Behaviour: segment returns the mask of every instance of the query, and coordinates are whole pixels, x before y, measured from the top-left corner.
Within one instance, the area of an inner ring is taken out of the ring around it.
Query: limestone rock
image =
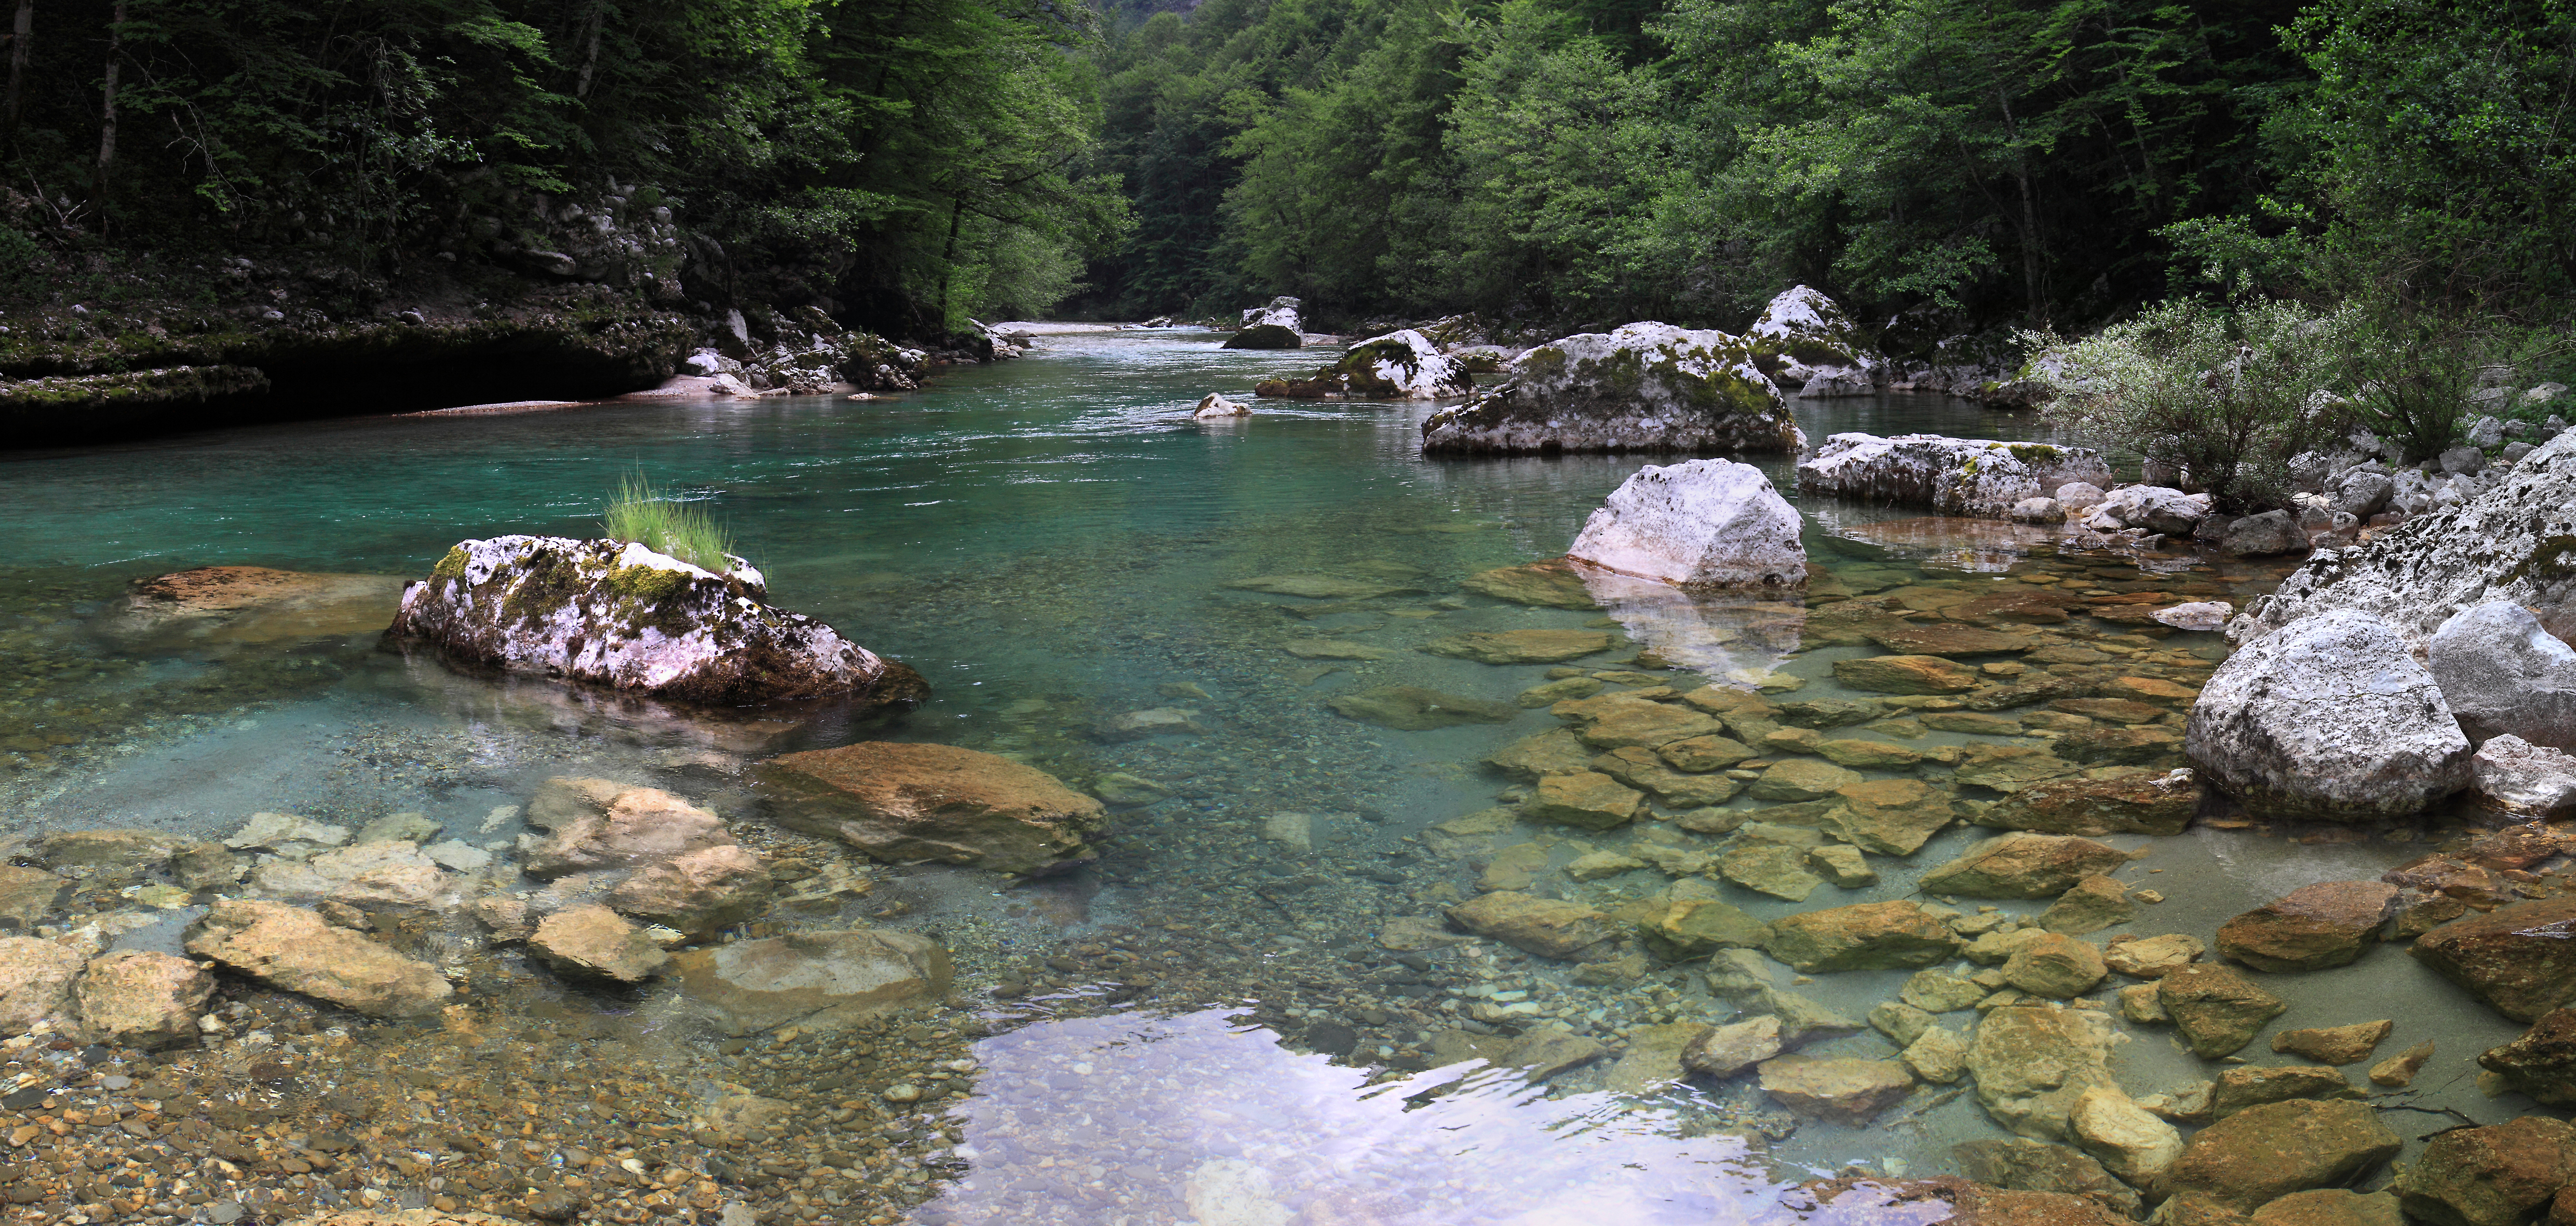
[[[1792,902],[1803,902],[1824,879],[1809,868],[1806,851],[1798,847],[1749,840],[1730,848],[1718,858],[1717,869],[1725,879],[1747,889]]]
[[[2087,876],[2105,873],[2128,862],[2125,852],[2084,838],[2018,832],[1983,840],[1955,859],[1924,873],[1919,886],[1925,893],[1984,898],[2050,898],[2059,896]]]
[[[1602,772],[1542,776],[1522,810],[1526,818],[1594,830],[1612,829],[1634,819],[1644,804],[1644,795]]]
[[[2433,1040],[2425,1040],[2399,1054],[2374,1065],[2367,1076],[2375,1084],[2392,1088],[2405,1088],[2435,1051]]]
[[[1843,788],[1863,782],[1863,778],[1855,772],[1812,759],[1792,758],[1781,761],[1770,767],[1746,789],[1747,794],[1759,799],[1782,801],[1812,801],[1831,797]]]
[[[2576,1008],[2559,1008],[2540,1017],[2521,1037],[2485,1052],[2477,1059],[2480,1066],[2503,1077],[2511,1087],[2541,1103],[2563,1106],[2576,1103]],[[2576,1181],[2576,1172],[2571,1172],[2571,1181]]]
[[[947,996],[953,979],[947,950],[919,934],[886,929],[805,932],[686,951],[671,956],[667,970],[686,996],[709,1010],[727,1033],[742,1034],[793,1023],[816,1028],[836,1026],[895,1007],[933,1003]]]
[[[404,582],[393,576],[294,572],[254,566],[217,566],[199,568],[133,581],[124,600],[102,627],[110,637],[162,647],[205,644],[264,643],[376,633],[393,618]]]
[[[1771,956],[1804,972],[1922,967],[1951,956],[1958,949],[1958,939],[1941,920],[1910,901],[1895,901],[1844,906],[1796,913],[1773,922],[1762,948]]]
[[[1089,842],[1106,824],[1104,805],[1043,772],[992,754],[942,745],[866,741],[836,748],[786,754],[770,762],[764,775],[777,819],[794,829],[837,837],[880,860],[895,862],[943,861],[1017,874],[1038,874],[1091,858]]]
[[[1688,708],[1642,701],[1615,701],[1595,708],[1596,714],[1581,729],[1579,735],[1586,744],[1605,749],[1629,747],[1656,748],[1679,741],[1711,735],[1719,730],[1719,722]]]
[[[1821,826],[1836,837],[1863,850],[1891,856],[1910,856],[1934,835],[1957,818],[1952,795],[1914,778],[1864,780],[1834,789],[1833,797],[1838,803],[1824,818]]]
[[[1977,1099],[1997,1124],[2021,1136],[2062,1142],[2071,1138],[2068,1117],[2076,1100],[2089,1089],[2117,1087],[2106,1066],[2113,1028],[2109,1018],[2095,1011],[2043,1006],[2012,1005],[1991,1009],[1980,1022],[1969,1050],[1966,1066],[1975,1081]]]
[[[2158,998],[2196,1056],[2213,1059],[2230,1055],[2246,1046],[2264,1026],[2287,1009],[2287,1004],[2232,970],[2215,964],[2197,963],[2174,969],[2158,981]]]
[[[1801,397],[1872,395],[1884,363],[1864,345],[1848,315],[1826,295],[1805,285],[1797,285],[1776,295],[1744,335],[1761,364],[1784,390],[1793,390]]]
[[[1899,1000],[1932,1014],[1952,1012],[1969,1008],[1990,994],[1990,989],[1967,978],[1939,969],[1927,969],[1910,976],[1900,990]]]
[[[668,957],[643,931],[605,906],[589,905],[567,909],[542,918],[528,939],[529,952],[567,977],[639,983],[661,969]]]
[[[2531,744],[2576,751],[2576,649],[2549,632],[2525,605],[2511,600],[2492,600],[2463,610],[2443,622],[2426,643],[2426,665],[2455,716],[2473,741],[2482,743],[2510,734]]]
[[[2187,495],[2174,488],[2146,485],[2124,485],[2112,490],[2086,515],[2085,526],[2097,532],[2114,532],[2131,528],[2178,537],[2188,537],[2210,510],[2208,496]]]
[[[1542,1082],[1560,1073],[1596,1060],[1609,1053],[1607,1047],[1595,1040],[1576,1034],[1560,1023],[1550,1023],[1530,1029],[1512,1041],[1495,1061],[1499,1065],[1520,1069],[1529,1082]]]
[[[1510,722],[1521,714],[1516,704],[1471,698],[1412,686],[1381,686],[1340,695],[1328,700],[1327,705],[1344,717],[1406,731],[1423,731],[1466,724]]]
[[[1255,396],[1301,399],[1347,398],[1354,399],[1431,399],[1468,394],[1475,386],[1472,374],[1416,330],[1405,329],[1361,341],[1347,348],[1341,358],[1306,379],[1266,379],[1255,384]]]
[[[610,891],[606,901],[617,911],[695,936],[705,936],[755,917],[769,904],[774,892],[766,861],[738,845],[724,844],[686,853],[638,871]]]
[[[2250,1226],[2406,1226],[2398,1199],[2390,1192],[2361,1193],[2339,1188],[2324,1188],[2289,1194],[2254,1211]]]
[[[2342,1073],[2331,1067],[2315,1066],[2234,1067],[2220,1072],[2209,1099],[2210,1116],[2221,1119],[2252,1106],[2296,1099],[2359,1098],[2363,1096]]]
[[[1611,956],[1619,934],[1616,923],[1601,912],[1579,904],[1498,890],[1446,909],[1450,919],[1460,927],[1540,956],[1581,961],[1599,961]]]
[[[196,1020],[215,987],[214,978],[192,960],[160,952],[130,950],[107,953],[90,961],[73,991],[83,1037],[92,1042],[139,1048],[151,1048],[185,1041],[197,1035]]]
[[[2149,980],[2160,979],[2177,969],[2197,961],[2207,950],[2198,939],[2185,934],[2164,934],[2157,937],[2112,941],[2105,950],[2105,962],[2109,969],[2131,977]]]
[[[1790,1055],[1777,1057],[1760,1064],[1760,1086],[1767,1095],[1793,1113],[1860,1128],[1910,1093],[1915,1082],[1909,1069],[1898,1061],[1811,1057]]]
[[[1725,1079],[1778,1055],[1781,1050],[1781,1021],[1777,1017],[1765,1015],[1708,1030],[1694,1038],[1683,1050],[1680,1061],[1688,1071]]]
[[[2306,552],[2309,548],[2306,535],[2286,511],[2272,510],[2231,520],[2222,531],[2219,541],[2220,552],[2233,556],[2266,556]]]
[[[1685,1077],[1684,1053],[1714,1031],[1712,1027],[1695,1021],[1637,1026],[1626,1035],[1630,1046],[1609,1069],[1604,1079],[1604,1087],[1614,1093],[1637,1094],[1662,1089]]]
[[[434,1013],[451,999],[453,989],[437,969],[345,929],[333,927],[312,911],[266,900],[229,899],[216,902],[188,932],[185,949],[191,954],[212,959],[272,986],[312,996],[373,1017],[408,1017]]]
[[[2258,909],[2238,915],[2216,933],[2219,953],[2256,969],[2275,972],[2316,970],[2349,964],[2378,939],[2380,930],[2394,909],[2398,888],[2380,881],[2332,881],[2305,886]]]
[[[2135,904],[2129,899],[2125,886],[2114,878],[2095,873],[2080,879],[2055,901],[2040,917],[2040,925],[2049,931],[2073,935],[2083,935],[2128,922],[2135,914]]]
[[[1981,685],[1981,677],[1973,670],[1937,655],[1887,655],[1834,661],[1835,679],[1854,689],[1902,695],[1940,695],[1964,693]]]
[[[2532,1115],[2485,1127],[2452,1129],[2430,1137],[2422,1153],[2398,1177],[2392,1187],[2407,1214],[2443,1226],[2514,1226],[2531,1221],[2576,1175],[2576,1131],[2563,1121]]]
[[[602,811],[569,817],[544,836],[523,843],[523,870],[531,876],[548,879],[575,872],[650,865],[706,848],[735,842],[719,816],[660,789],[630,788],[620,791]]]
[[[2090,1156],[2066,1146],[2028,1140],[1985,1140],[1959,1143],[1951,1148],[1952,1159],[1963,1176],[1979,1183],[2009,1189],[2085,1197],[2102,1202],[2124,1213],[2135,1210],[2139,1195]]]
[[[18,932],[30,931],[59,909],[72,883],[68,880],[41,869],[0,864],[0,918],[12,919]]]
[[[2533,745],[2510,733],[2489,738],[2472,759],[2472,785],[2481,806],[2512,816],[2540,820],[2563,820],[2576,814],[2576,756],[2558,748]]]
[[[2576,997],[2576,918],[2576,898],[2559,897],[2505,905],[2485,914],[2472,914],[2443,925],[2417,939],[2409,953],[2438,974],[2484,1000],[2512,1019],[2528,1023]]]
[[[2091,944],[2054,932],[2039,932],[2019,947],[2003,964],[2004,977],[2014,987],[2037,997],[2056,999],[2070,998],[2090,992],[2108,974],[2101,953]]]
[[[2300,1100],[2253,1106],[2201,1130],[2165,1173],[2165,1184],[2177,1194],[2198,1193],[2239,1212],[2248,1212],[2295,1192],[2343,1185],[2396,1155],[2402,1144],[2368,1105],[2356,1102]]]
[[[2310,560],[2268,596],[2252,601],[2229,632],[2242,644],[2323,611],[2345,609],[2373,614],[2393,624],[2410,645],[2422,643],[2456,613],[2498,600],[2545,611],[2565,606],[2576,590],[2562,557],[2568,540],[2576,536],[2576,432],[2565,432],[2525,457],[2506,480],[2459,505],[2410,520],[2405,530]]]
[[[133,829],[95,829],[48,834],[35,842],[34,857],[45,866],[57,869],[87,867],[109,870],[148,869],[163,865],[192,840],[156,831]]]
[[[1885,437],[1850,433],[1831,435],[1814,454],[1797,465],[1801,493],[1923,507],[1949,515],[2002,517],[2021,500],[2046,496],[2062,485],[2084,482],[2108,486],[2111,473],[2099,453],[2091,449],[1914,434]]]
[[[1507,631],[1458,634],[1435,640],[1424,648],[1432,653],[1491,664],[1557,663],[1606,650],[1612,644],[1612,635],[1602,631],[1571,629],[1524,629]]]
[[[1192,409],[1191,417],[1196,420],[1213,420],[1247,416],[1252,412],[1248,404],[1228,399],[1221,393],[1211,392],[1202,397]],[[1236,338],[1230,338],[1225,347],[1252,347],[1235,345],[1235,340],[1240,339],[1240,335]]]
[[[69,945],[31,937],[0,937],[0,1030],[12,1035],[22,1034],[39,1021],[47,1019],[67,1020],[72,1008],[72,982],[83,970],[83,953]]]
[[[2206,780],[2238,799],[2250,813],[2266,818],[2361,822],[2410,817],[2470,783],[2470,746],[2431,675],[2410,655],[2405,641],[2389,624],[2365,612],[2337,609],[2300,621],[2247,644],[2219,666],[2191,709],[2185,749]]]
[[[1558,728],[1515,741],[1488,756],[1484,761],[1505,773],[1521,779],[1532,780],[1553,774],[1572,774],[1587,771],[1597,751],[1581,741],[1571,729]]]
[[[1927,1028],[1901,1050],[1899,1058],[1921,1081],[1934,1084],[1953,1084],[1966,1074],[1967,1041],[1954,1031],[1935,1025]]]
[[[686,703],[733,706],[788,700],[835,698],[869,706],[908,705],[928,693],[918,674],[848,641],[823,622],[772,607],[761,574],[736,558],[724,576],[626,541],[516,535],[460,542],[434,567],[429,579],[409,585],[387,635],[390,641],[425,644],[460,666],[542,674]]]
[[[1766,934],[1765,925],[1740,909],[1717,899],[1673,898],[1650,907],[1646,916],[1638,921],[1641,934],[1657,953],[1674,958],[1699,956],[1721,948],[1758,947]]]
[[[2327,1066],[2349,1065],[2366,1059],[2394,1028],[2393,1020],[2379,1020],[2335,1027],[2286,1030],[2276,1034],[2272,1043],[2273,1052],[2299,1055]]]
[[[2110,779],[2067,779],[2035,783],[2014,792],[1972,818],[1978,825],[2053,834],[2095,836],[2120,832],[2164,836],[2180,833],[2190,822],[2201,800],[2196,774],[2185,768],[2159,775],[2140,774]]]
[[[224,846],[238,850],[288,850],[300,844],[315,848],[341,846],[350,840],[350,832],[347,827],[319,822],[298,816],[271,812],[254,813],[243,827],[224,842]]]
[[[2142,1184],[2164,1170],[2184,1151],[2183,1138],[2172,1125],[2141,1107],[2116,1087],[2094,1086],[2075,1097],[2068,1110],[2068,1127],[2077,1145],[2114,1174],[2135,1184]]]
[[[1565,452],[1724,453],[1793,451],[1803,440],[1776,386],[1756,365],[1752,347],[1722,332],[1686,330],[1659,323],[1640,321],[1607,333],[1581,333],[1529,349],[1511,364],[1507,381],[1482,390],[1466,404],[1431,415],[1423,424],[1423,454],[1524,454]]]
[[[1719,459],[1699,459],[1668,466],[1646,466],[1627,478],[1588,519],[1567,556],[1590,566],[1683,587],[1793,590],[1805,587],[1808,561],[1800,541],[1801,519],[1755,466]]]

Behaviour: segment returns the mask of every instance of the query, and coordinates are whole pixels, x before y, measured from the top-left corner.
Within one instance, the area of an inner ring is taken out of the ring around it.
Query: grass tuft
[[[731,542],[727,533],[703,507],[678,501],[655,489],[640,472],[622,478],[601,519],[602,530],[611,539],[642,544],[652,550],[718,574],[730,573]]]

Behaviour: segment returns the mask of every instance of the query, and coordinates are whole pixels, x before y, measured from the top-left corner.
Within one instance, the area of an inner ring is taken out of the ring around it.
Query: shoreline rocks
[[[1883,437],[1861,433],[1832,434],[1819,449],[1796,465],[1800,492],[1927,508],[1949,515],[2004,518],[2023,500],[2048,496],[2062,486],[2075,483],[2110,484],[2110,469],[2095,449],[2038,444],[1957,439],[1928,433]]]
[[[1561,452],[1724,453],[1792,451],[1804,441],[1776,386],[1755,364],[1754,352],[1743,340],[1719,331],[1691,331],[1656,322],[1631,323],[1609,333],[1581,333],[1530,349],[1512,362],[1507,382],[1482,390],[1465,404],[1434,414],[1422,424],[1424,455],[1556,454]]]
[[[1567,556],[1582,564],[1680,587],[1798,589],[1807,581],[1807,558],[1800,540],[1801,519],[1756,467],[1727,460],[1701,459],[1668,466],[1647,466],[1627,478],[1588,518]]]
[[[723,577],[633,543],[517,535],[461,542],[424,579],[408,586],[386,641],[431,645],[449,662],[466,666],[543,674],[685,703],[727,707],[790,700],[841,699],[873,706],[908,705],[928,693],[918,674],[844,639],[821,621],[768,606],[762,577],[746,565]]]

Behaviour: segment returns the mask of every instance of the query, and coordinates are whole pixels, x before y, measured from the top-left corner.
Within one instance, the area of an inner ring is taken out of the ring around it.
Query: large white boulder
[[[1275,326],[1302,333],[1301,300],[1291,296],[1276,296],[1266,306],[1247,309],[1241,313],[1241,327],[1247,329],[1260,326]]]
[[[1777,387],[1760,368],[1751,345],[1724,332],[1687,330],[1656,322],[1639,322],[1605,333],[1582,333],[1528,349],[1511,363],[1507,381],[1481,391],[1466,404],[1434,414],[1423,425],[1424,454],[1548,454],[1560,452],[1628,452],[1674,454],[1789,451],[1804,443]]]
[[[1817,452],[1797,465],[1800,492],[1924,507],[1950,515],[2006,517],[2015,505],[2027,499],[2049,496],[2063,486],[2078,483],[2098,487],[2110,486],[2110,470],[2098,451],[2079,447],[1952,438],[1931,433],[1883,437],[1857,432],[1831,435]]]
[[[2550,633],[2528,609],[2507,599],[2478,604],[2447,619],[2426,645],[2426,664],[2465,731],[2478,742],[2510,734],[2532,744],[2576,751],[2576,649]]]
[[[2455,505],[2436,505],[2357,546],[2318,553],[2269,595],[2252,600],[2229,630],[2241,644],[2328,609],[2357,609],[2372,613],[2392,624],[2413,645],[2421,645],[2455,613],[2497,600],[2533,609],[2542,624],[2564,638],[2576,620],[2576,432],[2571,430],[2527,456],[2490,489]],[[2397,475],[2397,501],[2407,501],[2413,469]]]
[[[760,574],[744,563],[723,577],[631,542],[517,535],[459,542],[425,579],[408,585],[388,639],[432,646],[447,660],[464,666],[549,675],[687,703],[734,706],[781,700],[843,697],[878,704],[917,700],[927,688],[914,671],[851,643],[821,621],[770,607]]]
[[[1684,587],[1791,589],[1804,587],[1807,563],[1800,537],[1800,519],[1757,467],[1728,460],[1699,459],[1668,466],[1646,466],[1625,480],[1589,518],[1568,552],[1573,560],[1612,571]]]
[[[2208,780],[2262,818],[2359,822],[2411,817],[2469,784],[2471,747],[2430,673],[2412,656],[2402,635],[2371,613],[2338,610],[2307,618],[2241,648],[2214,672],[2189,714],[2184,752]]]
[[[1437,346],[1417,331],[1406,329],[1362,341],[1349,347],[1341,359],[1307,379],[1267,379],[1255,385],[1256,396],[1301,399],[1349,398],[1362,399],[1430,399],[1467,394],[1474,386],[1473,377],[1460,362],[1440,352]]]
[[[2175,536],[2188,536],[2212,510],[2208,495],[2191,495],[2170,487],[2133,485],[2115,488],[2086,516],[2085,525],[2098,531],[2116,531],[2131,528]]]
[[[1874,395],[1883,360],[1861,343],[1857,328],[1839,306],[1820,291],[1799,284],[1774,297],[1746,334],[1776,384],[1807,398]]]

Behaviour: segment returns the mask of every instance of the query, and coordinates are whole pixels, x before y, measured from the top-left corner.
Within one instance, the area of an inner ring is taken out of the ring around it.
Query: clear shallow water
[[[1514,794],[1479,758],[1557,722],[1536,708],[1506,723],[1405,733],[1341,718],[1329,699],[1393,683],[1506,702],[1546,677],[1545,665],[1485,665],[1414,650],[1445,634],[1536,627],[1675,631],[1708,670],[1781,668],[1805,687],[1781,698],[1849,697],[1831,666],[1875,648],[1805,642],[1792,609],[1784,636],[1710,628],[1744,612],[1619,602],[1611,614],[1499,602],[1459,586],[1477,572],[1561,554],[1585,515],[1642,461],[1617,456],[1426,463],[1415,454],[1424,405],[1259,403],[1250,421],[1192,424],[1189,405],[1327,355],[1224,352],[1192,333],[1057,335],[1027,361],[948,372],[929,391],[892,400],[620,405],[513,417],[363,419],[0,460],[0,798],[16,831],[137,823],[220,834],[262,809],[351,823],[415,811],[480,842],[486,815],[555,773],[601,774],[667,787],[757,825],[760,798],[684,729],[546,701],[547,686],[499,686],[372,650],[371,633],[148,648],[98,633],[125,580],[210,563],[417,577],[458,538],[516,532],[587,534],[606,491],[628,471],[708,499],[783,602],[923,671],[935,698],[893,731],[808,726],[757,744],[759,752],[886,734],[1014,754],[1083,787],[1122,771],[1157,783],[1165,798],[1123,811],[1100,865],[1068,880],[1008,891],[966,872],[874,869],[867,901],[812,925],[882,918],[948,939],[982,1027],[980,1091],[957,1104],[954,1181],[904,1184],[937,1221],[1768,1221],[1782,1213],[1774,1184],[1859,1169],[1891,1174],[1944,1171],[1950,1143],[1999,1135],[1970,1098],[1928,1085],[1868,1129],[1788,1118],[1746,1083],[1614,1092],[1609,1059],[1530,1090],[1517,1077],[1429,1063],[1472,1000],[1529,1005],[1506,1028],[1553,1019],[1614,1046],[1631,1027],[1730,1017],[1684,962],[1606,986],[1571,983],[1566,963],[1440,950],[1413,977],[1371,938],[1387,918],[1422,917],[1469,893],[1496,849],[1534,845],[1552,867],[1631,837],[1525,824],[1452,857],[1425,830]],[[2256,832],[2204,830],[2175,840],[2108,839],[2151,852],[2121,876],[2170,895],[2127,930],[2198,934],[2307,880],[2374,875],[2418,848],[2374,843],[2305,846]],[[2044,577],[2136,578],[2125,559],[2050,559],[2045,545],[1915,529],[1909,510],[1810,504],[1809,552],[1856,591],[1958,592]],[[2389,949],[2343,971],[2272,979],[2299,1027],[2399,1016],[2387,1053],[2435,1033],[2456,1056],[2514,1032]],[[2035,438],[2035,421],[1937,397],[1801,404],[1805,430]],[[1908,860],[1873,856],[1877,886],[1817,889],[1802,905],[1716,886],[1754,916],[1912,896],[1912,877],[1975,839],[1954,829]],[[2142,1096],[2213,1072],[2146,1030],[2114,1055],[2124,1086]],[[1373,579],[1404,590],[1336,605],[1227,586],[1281,573]],[[1829,975],[1796,989],[1856,1020],[1895,991],[1903,971]],[[1189,709],[1204,733],[1117,744],[1091,735],[1105,717],[1157,706]],[[1541,871],[1532,887],[1612,908],[1670,884],[1642,870],[1589,884]],[[2114,642],[2172,669],[2217,658],[2212,635]],[[2515,1113],[2449,1074],[2425,1100],[2494,1119]],[[697,1041],[658,1050],[714,1079],[755,1079]],[[2239,601],[2272,575],[2202,567],[2182,578]],[[1307,659],[1286,648],[1313,638],[1362,643],[1382,659]],[[1895,1049],[1866,1028],[1807,1051],[1885,1059]],[[1310,853],[1262,837],[1276,812],[1310,814]],[[1925,750],[1992,739],[1936,731],[1880,737]],[[803,1220],[835,1220],[820,1188],[799,1188]],[[1615,672],[1636,646],[1618,645],[1581,667]],[[1792,488],[1788,457],[1762,458],[1777,484]]]

